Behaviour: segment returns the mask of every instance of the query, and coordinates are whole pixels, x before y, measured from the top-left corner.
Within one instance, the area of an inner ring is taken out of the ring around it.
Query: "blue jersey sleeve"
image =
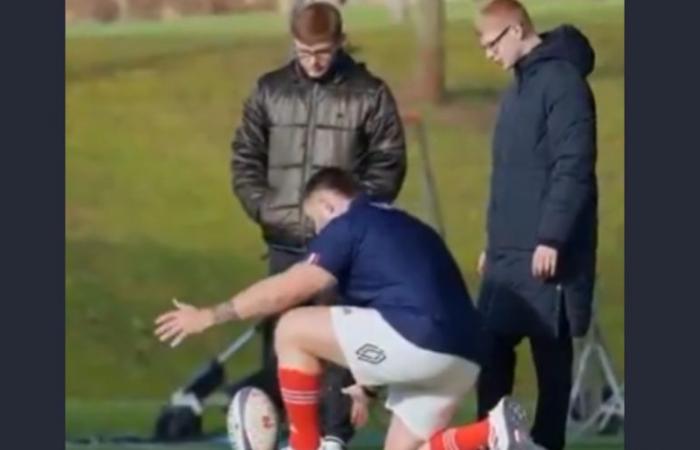
[[[349,269],[352,257],[354,245],[354,239],[349,222],[341,217],[330,222],[309,244],[309,253],[307,261],[321,267],[330,273],[340,282]]]

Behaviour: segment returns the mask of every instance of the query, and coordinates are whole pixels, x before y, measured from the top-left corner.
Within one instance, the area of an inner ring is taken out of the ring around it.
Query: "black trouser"
[[[573,343],[566,325],[565,313],[561,315],[563,325],[560,329],[560,338],[529,336],[537,378],[538,394],[536,413],[531,435],[534,441],[548,450],[563,450],[564,446],[570,394],[572,383]],[[510,335],[493,332],[489,334],[487,349],[477,387],[478,413],[480,419],[484,418],[503,396],[512,394],[516,361],[515,348],[525,336],[519,335]]]
[[[353,377],[348,369],[326,362],[323,375],[320,408],[321,428],[323,435],[338,437],[347,443],[354,436],[354,428],[350,421],[351,399],[341,392],[342,388],[354,383]],[[262,368],[258,371],[228,387],[227,391],[232,394],[237,390],[245,386],[255,386],[267,392],[283,414],[284,410],[277,375],[277,360],[274,349],[274,330],[279,317],[273,317],[265,320],[261,325],[260,329],[262,340]],[[269,273],[272,275],[283,271],[300,260],[305,255],[271,248],[269,252]]]

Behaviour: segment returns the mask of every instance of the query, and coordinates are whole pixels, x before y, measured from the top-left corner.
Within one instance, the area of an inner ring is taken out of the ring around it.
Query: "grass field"
[[[117,444],[102,444],[78,445],[66,444],[66,450],[78,450],[88,448],[91,450],[123,450],[126,448],[136,450],[219,450],[231,448],[223,436],[214,442],[200,443],[189,443],[170,445],[152,444],[148,443],[140,444],[129,444],[128,446]],[[566,450],[621,450],[625,447],[618,440],[604,439],[598,439],[568,446]],[[381,448],[381,436],[376,433],[366,433],[355,438],[354,445],[351,446],[352,449],[360,449]]]
[[[88,24],[69,28],[66,37],[66,137],[67,143],[66,232],[66,428],[69,435],[149,429],[159,403],[201,363],[219,349],[241,328],[220,329],[186,343],[174,353],[158,345],[151,335],[151,319],[175,296],[198,303],[221,300],[265,272],[264,247],[255,228],[231,195],[228,167],[229,142],[240,115],[240,105],[258,75],[285,62],[289,48],[282,17],[272,14],[247,14],[242,16],[185,19],[167,24],[141,23],[100,26]],[[474,294],[479,290],[474,265],[483,242],[484,207],[487,196],[490,133],[499,92],[509,78],[484,60],[474,40],[467,3],[451,4],[447,35],[447,99],[443,105],[432,107],[410,104],[415,66],[415,40],[409,25],[391,25],[383,9],[362,7],[348,8],[347,19],[351,43],[360,49],[355,56],[390,83],[402,106],[418,107],[425,115],[448,238]],[[599,290],[601,321],[620,375],[624,375],[624,187],[624,4],[618,0],[550,2],[533,0],[529,3],[536,21],[543,29],[565,21],[578,25],[590,38],[597,53],[597,68],[590,80],[598,101],[600,205]],[[420,214],[416,151],[411,145],[410,172],[400,203]],[[519,396],[531,399],[534,374],[524,345],[517,380]],[[231,375],[243,374],[256,364],[256,346],[249,347],[228,368]]]
[[[216,443],[207,443],[164,445],[152,444],[129,444],[126,448],[137,450],[218,450],[231,448],[226,442],[220,442]],[[573,445],[566,448],[569,450],[622,450],[624,447],[619,443],[602,440],[601,441],[589,442]],[[89,444],[90,450],[123,450],[126,445],[110,444]],[[373,444],[377,441],[372,441],[366,445],[356,445],[352,447],[353,449],[370,448],[380,448],[380,445]],[[67,444],[66,450],[79,450],[87,447],[84,445],[73,445]]]
[[[125,448],[136,450],[218,450],[231,448],[225,440],[220,442],[208,443],[181,444],[171,445],[147,444],[130,444]],[[568,450],[623,450],[623,445],[617,442],[602,439],[594,441],[578,444],[567,447]],[[371,435],[360,444],[356,444],[351,447],[354,449],[358,449],[381,448],[378,435]],[[88,446],[90,450],[124,450],[125,446],[117,444],[92,444]],[[78,450],[88,448],[84,445],[73,445],[67,444],[66,450]],[[356,439],[362,440],[360,437]]]
[[[69,439],[92,436],[151,436],[153,420],[161,404],[151,401],[73,401],[67,403],[67,434]],[[129,444],[128,448],[136,449],[189,450],[213,450],[226,448],[224,416],[216,409],[208,409],[205,415],[206,432],[218,436],[213,442],[204,443],[180,444],[171,446],[152,444]],[[389,417],[383,410],[375,408],[372,412],[369,426],[359,432],[353,441],[352,449],[372,449],[381,448],[381,444]],[[602,436],[593,438],[586,438],[567,447],[568,450],[622,450],[624,446],[621,436]],[[94,443],[88,446],[68,443],[66,448],[75,450],[89,448],[93,450],[123,450],[125,445],[102,443]],[[456,421],[456,423],[465,423],[472,420],[474,412],[471,406],[474,402],[469,402]]]

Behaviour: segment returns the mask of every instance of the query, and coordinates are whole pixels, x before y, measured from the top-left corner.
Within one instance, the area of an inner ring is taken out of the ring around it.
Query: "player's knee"
[[[385,442],[384,450],[435,450],[430,448],[430,443],[423,439],[420,439],[416,437],[406,435],[398,437],[394,434],[394,438],[389,441]]]
[[[275,330],[275,348],[278,353],[282,350],[298,346],[298,341],[300,336],[301,326],[301,321],[299,316],[300,312],[297,308],[286,312],[280,318]]]

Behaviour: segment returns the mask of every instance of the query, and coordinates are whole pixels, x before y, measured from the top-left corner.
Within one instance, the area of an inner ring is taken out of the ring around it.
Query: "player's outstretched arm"
[[[281,273],[262,280],[243,291],[229,301],[211,308],[211,313],[216,324],[232,320],[245,320],[262,317],[282,312],[306,301],[323,291],[328,289],[336,283],[335,277],[319,266],[306,263],[298,263]]]
[[[318,266],[301,262],[293,266],[285,272],[269,277],[254,284],[228,301],[209,308],[200,308],[173,300],[175,309],[161,315],[155,320],[156,327],[155,334],[163,342],[169,342],[172,347],[176,346],[187,336],[200,333],[214,325],[233,320],[245,320],[279,313],[299,304],[334,285],[337,281],[330,273]]]

